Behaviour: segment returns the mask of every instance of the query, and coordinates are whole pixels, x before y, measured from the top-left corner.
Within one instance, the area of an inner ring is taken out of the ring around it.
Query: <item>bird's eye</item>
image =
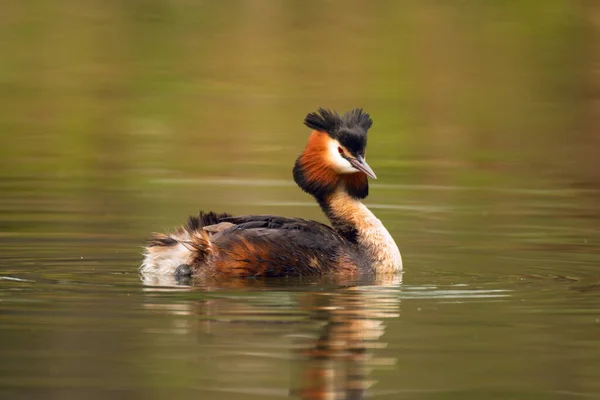
[[[338,147],[338,151],[340,155],[343,155],[344,153],[343,149],[340,147]]]

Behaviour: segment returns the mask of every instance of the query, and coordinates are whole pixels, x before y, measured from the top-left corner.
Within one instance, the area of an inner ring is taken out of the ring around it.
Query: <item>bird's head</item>
[[[297,160],[294,169],[294,178],[296,182],[302,189],[318,198],[322,198],[342,186],[352,197],[363,198],[368,195],[368,184],[367,177],[376,178],[375,173],[367,163],[365,159],[368,129],[372,126],[373,122],[369,115],[361,109],[354,109],[340,116],[335,112],[321,108],[317,112],[309,113],[304,120],[305,125],[315,130],[310,136],[304,151]]]

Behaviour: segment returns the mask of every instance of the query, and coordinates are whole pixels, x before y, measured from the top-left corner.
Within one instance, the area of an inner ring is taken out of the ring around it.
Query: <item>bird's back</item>
[[[156,236],[150,243],[155,245],[148,248],[148,254],[167,253],[182,245],[190,252],[176,262],[188,265],[191,272],[198,275],[239,277],[260,276],[268,277],[287,276],[307,276],[328,273],[358,274],[364,267],[361,256],[352,244],[329,226],[313,221],[268,215],[232,216],[227,214],[201,213],[196,217],[191,217],[187,225],[171,235]],[[172,256],[163,258],[172,260]]]

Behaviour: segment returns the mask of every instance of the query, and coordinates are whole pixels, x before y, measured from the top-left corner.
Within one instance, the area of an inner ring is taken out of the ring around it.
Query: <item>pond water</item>
[[[0,398],[120,398],[297,399],[600,398],[600,110],[597,99],[600,25],[600,9],[592,2],[547,1],[536,5],[474,5],[427,2],[282,3],[231,1],[208,4],[185,1],[107,2],[66,0],[61,2],[7,2],[0,18],[0,167]],[[405,273],[397,278],[354,281],[279,279],[209,283],[138,277],[142,246],[150,232],[171,230],[200,209],[248,214],[270,213],[324,220],[317,206],[292,183],[291,168],[310,131],[301,125],[304,115],[322,105],[340,110],[363,106],[376,121],[369,137],[368,161],[378,175],[366,203],[391,231],[403,254]]]

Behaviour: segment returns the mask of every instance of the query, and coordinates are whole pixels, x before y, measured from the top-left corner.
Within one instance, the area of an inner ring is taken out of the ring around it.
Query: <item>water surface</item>
[[[288,3],[230,1],[208,4],[184,1],[115,3],[73,0],[58,2],[8,2],[0,16],[0,136],[0,398],[208,398],[212,399],[593,398],[600,397],[600,165],[598,161],[600,114],[597,103],[598,11],[593,2],[548,1],[535,6],[421,2]],[[322,105],[342,110],[362,105],[376,121],[369,136],[368,160],[380,178],[373,182],[367,203],[388,227],[402,251],[406,272],[399,278],[352,281],[297,279],[235,281],[221,284],[141,278],[137,274],[143,242],[150,232],[169,230],[200,209],[241,213],[271,213],[324,220],[316,204],[291,181],[291,168],[309,133],[302,125],[304,115]]]

